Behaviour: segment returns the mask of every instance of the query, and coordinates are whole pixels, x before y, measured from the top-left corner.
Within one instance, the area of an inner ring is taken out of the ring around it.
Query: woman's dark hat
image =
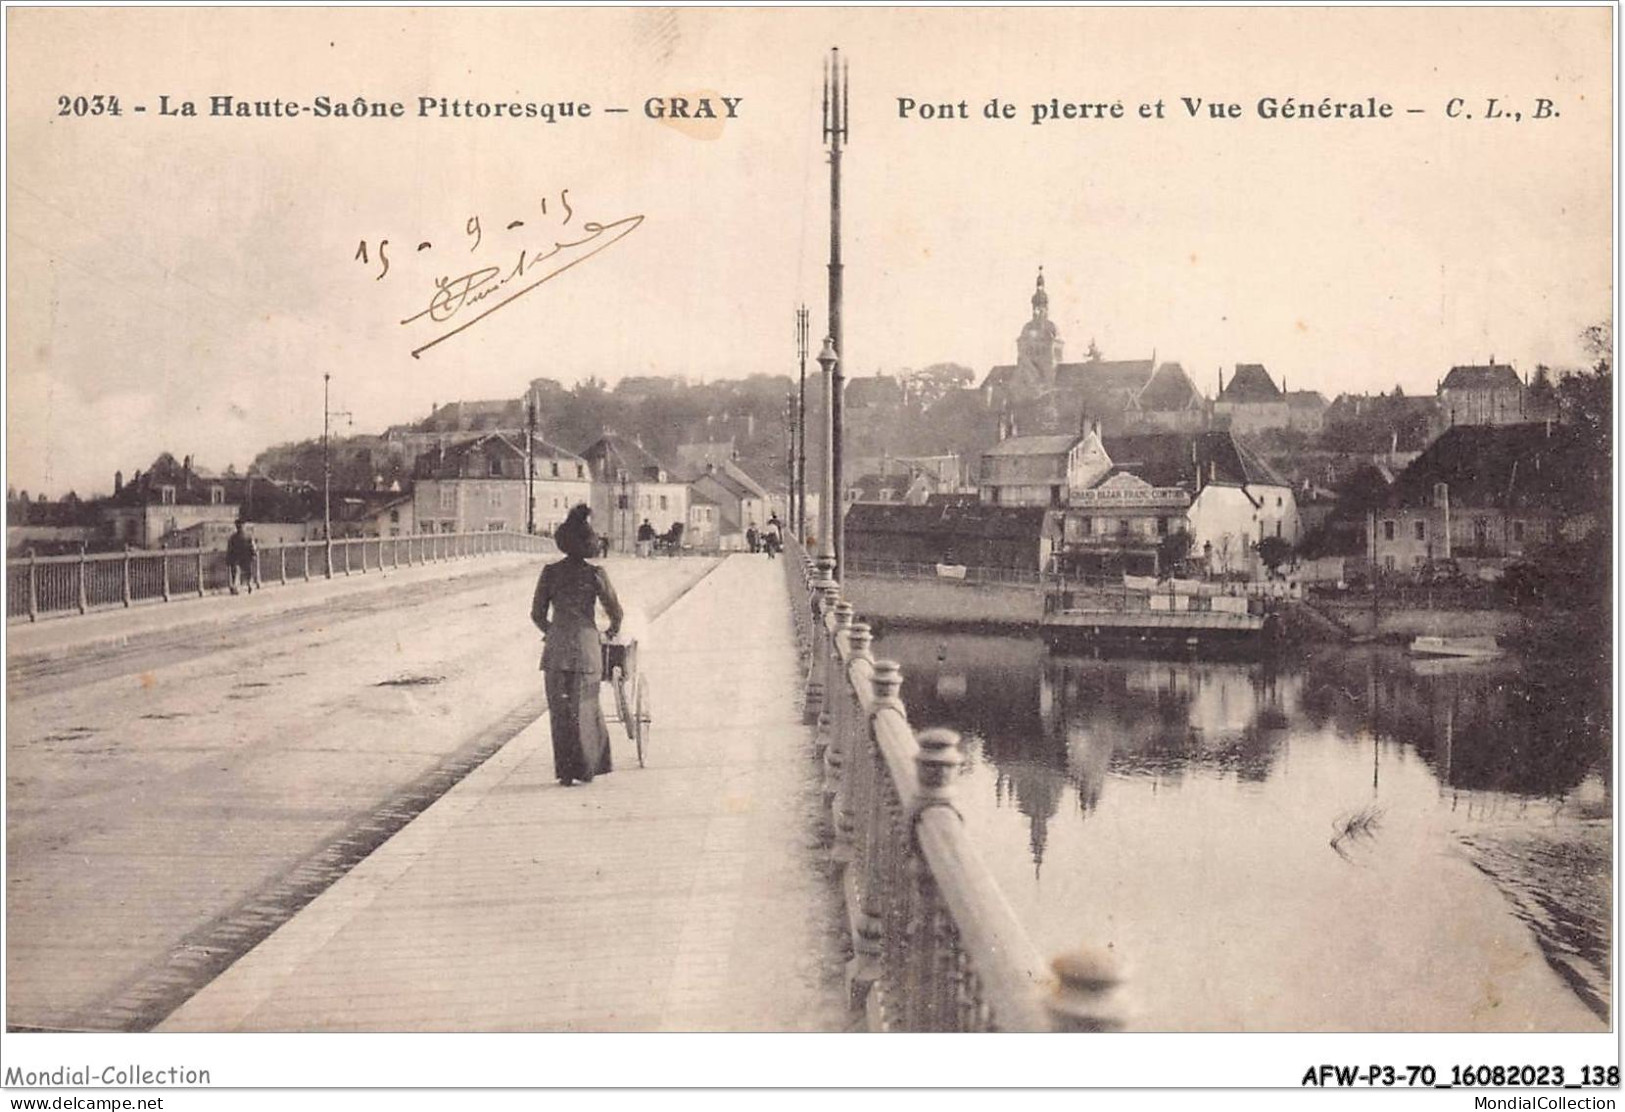
[[[573,514],[555,530],[554,539],[557,546],[565,555],[584,559],[598,555],[600,544],[599,537],[584,516]]]

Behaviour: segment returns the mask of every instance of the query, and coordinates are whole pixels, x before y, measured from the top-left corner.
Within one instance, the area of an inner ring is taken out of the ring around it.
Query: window
[[[455,508],[455,488],[448,486],[443,486],[439,488],[439,508],[443,510],[450,510]]]
[[[1383,529],[1383,539],[1387,541],[1394,541],[1396,527],[1394,521],[1390,520],[1386,520],[1382,523]]]
[[[1278,521],[1275,524],[1275,538],[1282,538],[1282,522]]]
[[[583,464],[576,464],[576,476],[579,480],[585,478],[585,468]]]
[[[1084,516],[1079,519],[1079,531],[1080,535],[1086,537],[1092,534],[1093,526],[1092,517]]]
[[[1513,536],[1515,540],[1520,542],[1524,540],[1525,534],[1525,527],[1523,522],[1519,521],[1513,523]]]
[[[551,477],[557,478],[560,474],[560,469],[558,461],[551,461]]]
[[[1166,517],[1159,517],[1157,520],[1157,534],[1160,536],[1166,536],[1169,532],[1169,519]]]
[[[174,505],[176,501],[176,488],[172,485],[164,485],[159,487],[160,493],[160,502],[164,505]]]
[[[1426,538],[1426,529],[1424,521],[1419,520],[1414,523],[1414,536],[1416,541],[1424,541]]]
[[[659,496],[658,501],[659,509],[663,511],[668,510],[668,496],[663,494]]]
[[[489,477],[501,477],[503,473],[500,458],[493,457],[488,460],[488,473]]]
[[[1126,536],[1130,534],[1132,528],[1130,519],[1119,519],[1118,526],[1118,531],[1120,536]]]
[[[1425,555],[1418,554],[1413,557],[1413,568],[1419,568],[1425,563]]]
[[[625,510],[629,509],[629,500],[628,496],[624,494],[617,495],[617,508],[621,510]]]
[[[489,520],[487,527],[488,531],[501,531],[505,530],[506,526],[505,522],[500,520]]]
[[[392,524],[398,524],[400,521],[400,513],[398,509],[392,509],[390,512],[389,519]]]
[[[1390,554],[1384,557],[1384,566],[1386,570],[1391,571],[1395,570],[1396,566],[1396,557]]]
[[[498,509],[502,508],[503,502],[503,493],[500,487],[493,487],[488,490],[488,506],[494,509]]]
[[[222,505],[224,502],[224,488],[218,485],[210,486],[210,500],[212,505]]]

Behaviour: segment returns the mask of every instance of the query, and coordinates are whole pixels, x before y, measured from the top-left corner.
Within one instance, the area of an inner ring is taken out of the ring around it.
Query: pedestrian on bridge
[[[244,530],[244,520],[240,518],[235,522],[235,530],[228,540],[226,548],[226,558],[229,590],[232,595],[238,594],[240,582],[248,593],[252,593],[255,577],[256,547],[252,538]]]
[[[603,641],[596,623],[596,606],[601,604],[609,619],[608,638],[614,639],[623,620],[623,611],[604,568],[586,561],[600,551],[599,538],[590,524],[591,510],[585,503],[576,505],[555,532],[554,539],[565,557],[546,566],[539,575],[530,616],[546,640],[541,661],[550,716],[555,776],[566,788],[577,782],[585,783],[612,770],[609,736],[599,701]]]

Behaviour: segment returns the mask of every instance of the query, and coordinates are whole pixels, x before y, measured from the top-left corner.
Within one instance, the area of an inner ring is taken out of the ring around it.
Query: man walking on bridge
[[[237,595],[240,580],[248,593],[253,593],[255,566],[257,552],[253,539],[244,530],[244,522],[240,517],[235,524],[235,531],[228,540],[226,550],[229,589],[232,595]]]

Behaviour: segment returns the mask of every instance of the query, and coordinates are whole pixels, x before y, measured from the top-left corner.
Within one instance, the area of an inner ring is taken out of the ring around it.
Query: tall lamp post
[[[329,402],[331,374],[324,372],[323,421],[322,448],[324,479],[323,487],[324,505],[324,548],[325,578],[331,578],[333,569],[331,525],[331,484],[330,445],[330,422],[333,417],[350,417],[349,411],[331,411]]]
[[[838,569],[833,529],[833,523],[839,513],[837,480],[833,462],[833,447],[835,440],[834,421],[829,403],[838,372],[838,355],[832,338],[827,335],[817,359],[822,371],[821,385],[824,392],[826,418],[822,423],[824,441],[821,459],[819,523],[818,538],[819,549],[817,561],[825,579],[836,578]]]
[[[842,143],[849,138],[849,99],[846,67],[836,47],[832,49],[825,76],[823,108],[823,135],[829,145],[830,183],[830,254],[828,268],[828,333],[832,354],[845,352],[842,327],[843,271],[841,248],[841,173]],[[838,497],[843,486],[843,377],[840,363],[835,361],[830,393],[831,457],[832,490]],[[843,507],[837,502],[830,510],[827,534],[831,535],[831,551],[835,561],[833,577],[841,579],[844,542]]]
[[[799,363],[799,381],[797,397],[795,463],[791,478],[793,496],[795,500],[792,524],[799,541],[805,541],[806,533],[806,372],[809,335],[809,313],[804,304],[797,311],[797,344]]]

